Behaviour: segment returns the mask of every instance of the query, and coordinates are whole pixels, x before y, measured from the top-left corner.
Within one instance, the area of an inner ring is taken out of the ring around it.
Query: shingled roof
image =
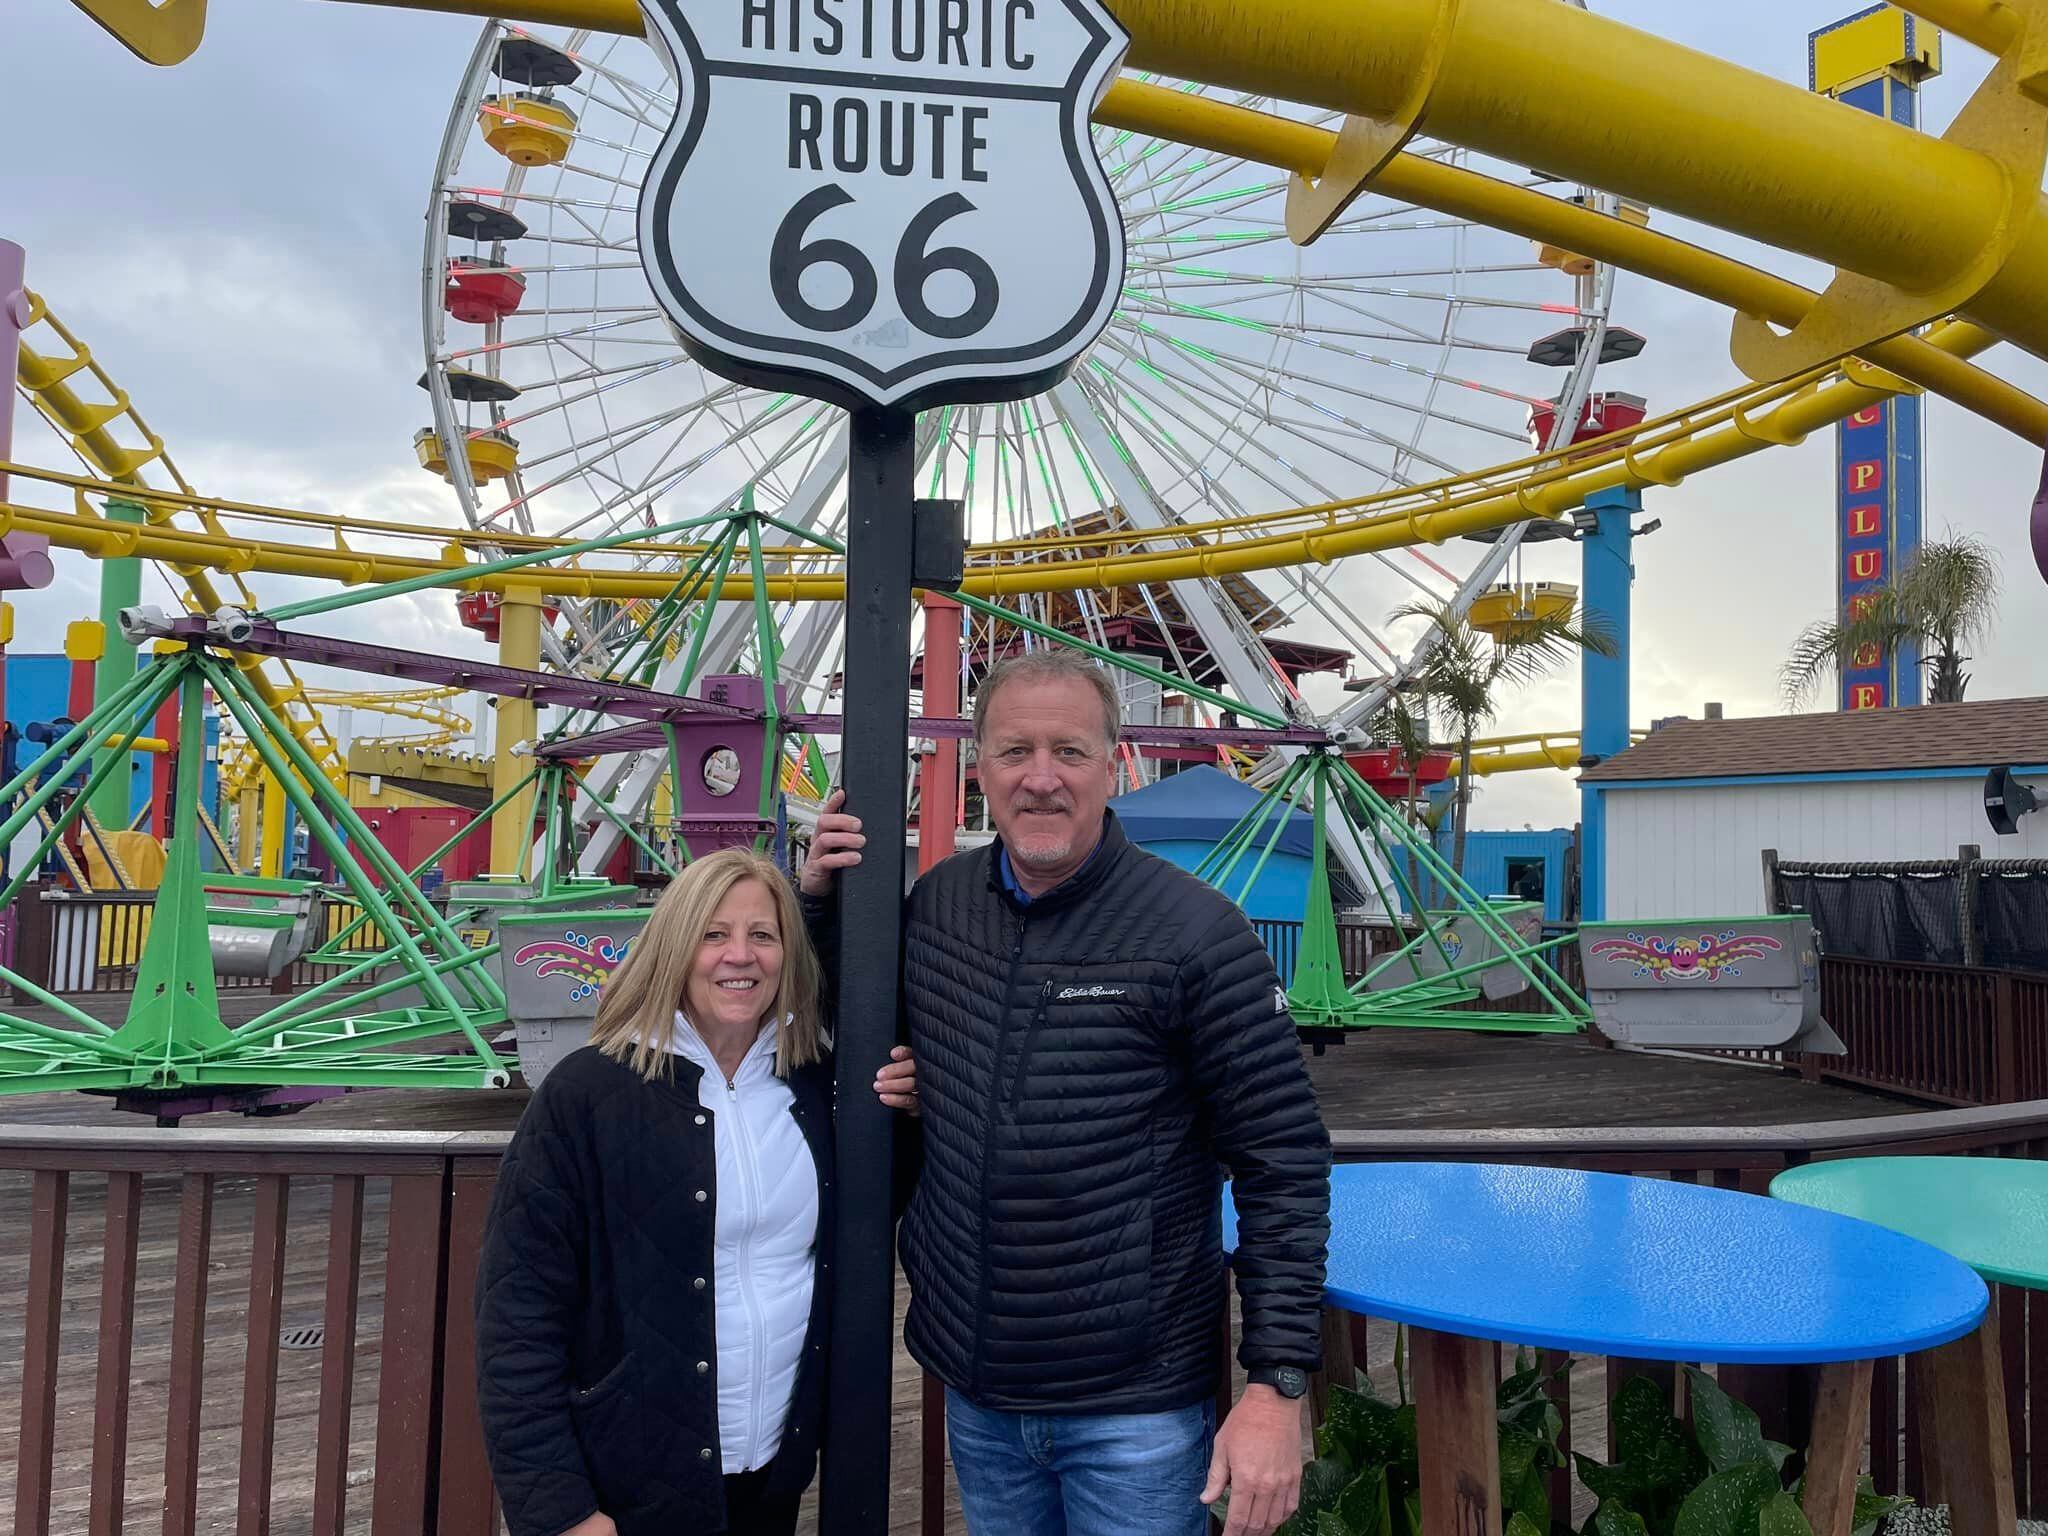
[[[1883,710],[1716,720],[1684,720],[1665,725],[1638,744],[1583,773],[1582,782],[1662,780],[2048,764],[2048,696]]]

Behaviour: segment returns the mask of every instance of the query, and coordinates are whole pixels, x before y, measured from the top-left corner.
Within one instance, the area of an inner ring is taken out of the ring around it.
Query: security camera
[[[228,644],[239,644],[248,640],[253,633],[255,620],[243,610],[224,606],[216,611],[209,621],[209,633]]]

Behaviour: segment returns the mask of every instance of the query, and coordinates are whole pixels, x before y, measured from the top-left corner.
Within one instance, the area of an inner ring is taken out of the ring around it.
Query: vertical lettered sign
[[[1837,612],[1849,618],[1917,555],[1923,534],[1923,432],[1921,400],[1896,396],[1857,413],[1838,426],[1835,499]],[[1917,129],[1919,80],[1938,70],[1938,49],[1928,40],[1937,35],[1921,21],[1888,5],[1877,5],[1813,34],[1809,40],[1810,87],[1848,106]],[[1847,711],[1921,704],[1923,695],[1919,651],[1909,645],[1888,656],[1871,647],[1853,657],[1841,669],[1840,707]]]

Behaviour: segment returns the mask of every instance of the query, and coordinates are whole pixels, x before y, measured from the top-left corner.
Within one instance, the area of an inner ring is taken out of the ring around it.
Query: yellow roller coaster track
[[[1118,586],[1251,572],[1445,540],[1534,518],[1558,518],[1604,488],[1666,486],[1772,446],[1787,445],[1897,392],[1870,381],[1885,375],[1852,367],[1850,377],[1831,384],[1825,368],[1780,384],[1745,388],[1644,425],[1633,437],[1589,443],[1566,461],[1534,457],[1482,473],[1315,507],[1146,532],[1091,536],[1077,542],[1118,546],[1122,552],[1092,557],[1042,558],[1069,540],[1049,539],[977,547],[965,588],[981,596]],[[186,568],[276,572],[360,585],[461,571],[478,537],[391,523],[362,524],[319,514],[160,492],[157,501],[207,510],[218,520],[246,518],[324,532],[331,547],[172,527],[113,522],[87,509],[70,513],[0,502],[0,528],[47,534],[55,544],[102,557],[140,554]],[[530,590],[584,598],[658,599],[673,587],[673,572],[597,567],[577,561],[460,580],[463,589]],[[774,600],[839,600],[844,578],[834,572],[784,571],[769,574],[766,584]],[[432,556],[377,553],[348,545],[343,530],[439,543]],[[1951,324],[1929,333],[1932,349],[1964,356],[1995,340],[1975,325]],[[11,463],[4,472],[90,494],[126,494],[123,487]],[[738,575],[723,588],[726,600],[751,600],[753,583]],[[647,547],[672,560],[689,549],[672,545]],[[551,541],[526,538],[520,548],[547,548]],[[1184,540],[1216,539],[1190,550]]]
[[[36,293],[27,293],[30,310],[20,346],[20,390],[44,419],[66,439],[77,458],[110,483],[111,494],[124,495],[143,505],[152,521],[166,527],[180,510],[193,512],[207,537],[227,537],[218,517],[203,503],[185,499],[173,504],[160,501],[143,473],[154,465],[186,499],[193,492],[157,434],[150,430],[128,395]],[[303,686],[288,664],[251,658],[246,669],[261,696],[290,724],[301,743],[330,776],[346,772],[339,750],[309,705],[304,715],[291,706],[303,698]],[[167,564],[166,575],[183,588],[187,604],[197,612],[212,612],[226,600],[207,574],[208,569],[231,570],[226,566]],[[231,573],[237,600],[253,607],[258,599],[237,573]],[[40,350],[44,329],[62,344],[62,352]],[[105,398],[95,401],[81,395],[78,388],[89,380]],[[114,431],[125,424],[141,442],[125,445]],[[130,551],[101,551],[116,556]]]
[[[1472,771],[1475,778],[1518,772],[1551,769],[1577,769],[1581,753],[1581,739],[1578,731],[1556,731],[1474,739],[1472,750]],[[1648,731],[1631,731],[1631,741],[1641,741],[1647,737]]]
[[[462,697],[462,691],[450,687],[385,692],[317,689],[307,689],[304,697],[310,705],[360,710],[389,717],[420,722],[430,727],[429,731],[356,738],[374,743],[425,747],[442,746],[472,734],[472,719],[446,706],[446,701]]]
[[[386,691],[368,691],[307,688],[299,695],[309,706],[357,709],[379,715],[417,721],[429,727],[426,731],[353,737],[351,742],[377,746],[429,748],[442,747],[471,735],[472,719],[444,706],[445,701],[463,696],[461,690],[450,688],[427,688]],[[233,796],[259,776],[263,765],[244,737],[224,735],[221,748],[220,775],[224,795]]]

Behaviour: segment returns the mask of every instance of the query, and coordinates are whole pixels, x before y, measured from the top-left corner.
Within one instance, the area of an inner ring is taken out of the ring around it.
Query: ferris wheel
[[[1129,261],[1121,304],[1108,330],[1068,381],[1024,403],[930,411],[919,424],[919,494],[965,501],[972,541],[1024,543],[1011,559],[1045,558],[1030,543],[1281,511],[1435,480],[1527,456],[1534,422],[1549,428],[1546,449],[1571,441],[1607,345],[1611,272],[1487,228],[1369,193],[1306,249],[1286,237],[1284,172],[1172,142],[1098,128],[1097,146],[1124,213]],[[548,34],[494,21],[485,25],[458,90],[434,170],[421,306],[432,420],[415,441],[422,465],[446,476],[475,530],[594,538],[746,504],[829,535],[842,519],[846,432],[840,413],[801,397],[750,390],[702,370],[683,351],[642,276],[635,216],[645,170],[675,112],[673,83],[644,40],[581,32]],[[1380,697],[1414,666],[1428,637],[1393,633],[1388,616],[1420,602],[1460,612],[1524,555],[1514,529],[1496,540],[1359,557],[1336,568],[1019,600],[1022,612],[1102,644],[1149,649],[1166,670],[1312,717],[1344,703],[1339,678]],[[553,643],[557,665],[595,667],[631,638],[629,611],[566,603]],[[840,664],[829,614],[789,612],[781,676],[798,690],[823,688]],[[1409,149],[1565,198],[1593,193],[1421,140]],[[1228,92],[1219,100],[1333,127],[1334,115]],[[719,239],[718,210],[704,209],[697,238]],[[986,620],[966,641],[994,648],[997,626]]]

